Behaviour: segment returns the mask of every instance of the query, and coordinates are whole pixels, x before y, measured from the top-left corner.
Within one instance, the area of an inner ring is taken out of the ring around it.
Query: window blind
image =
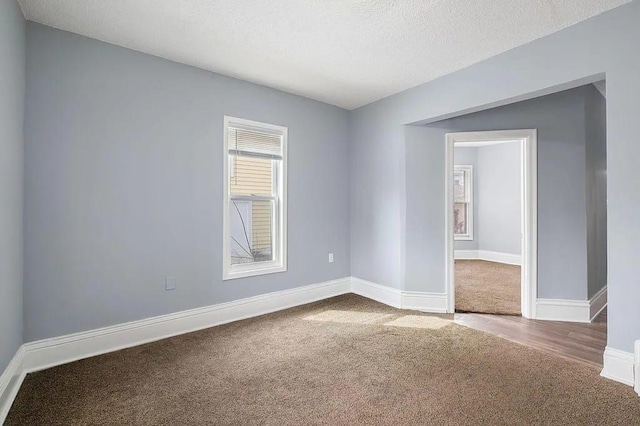
[[[260,157],[280,160],[283,158],[282,153],[282,135],[266,133],[238,127],[228,127],[228,140],[229,154],[234,155]]]

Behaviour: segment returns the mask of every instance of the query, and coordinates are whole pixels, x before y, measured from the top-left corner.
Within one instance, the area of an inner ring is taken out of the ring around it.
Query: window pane
[[[468,205],[465,203],[454,203],[454,234],[459,235],[468,235],[467,220],[467,211]]]
[[[465,171],[461,170],[454,171],[454,202],[463,202],[467,201],[466,198],[466,175]]]
[[[240,156],[229,156],[230,165],[229,169],[230,173],[230,188],[231,194],[238,195],[261,195],[270,196],[273,192],[273,164],[275,160],[254,157]]]
[[[272,227],[275,201],[262,201],[230,200],[230,244],[231,264],[250,263],[269,261],[274,260],[273,243],[273,232]]]

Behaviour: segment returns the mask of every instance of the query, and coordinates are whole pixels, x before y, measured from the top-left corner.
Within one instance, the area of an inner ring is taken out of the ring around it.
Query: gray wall
[[[474,237],[473,241],[455,240],[454,245],[455,250],[482,250],[513,254],[520,254],[521,248],[521,166],[520,145],[516,143],[506,143],[494,145],[477,147],[454,147],[454,164],[459,165],[472,165],[474,177],[473,189],[474,193]]]
[[[23,262],[22,258],[23,174],[23,122],[25,79],[25,21],[15,0],[0,0],[0,195],[0,374],[4,371],[23,341],[22,276]]]
[[[29,23],[27,30],[26,166],[25,197],[25,337],[27,341],[65,334],[350,276],[348,170],[348,112],[342,109],[43,26]],[[288,234],[289,272],[222,282],[223,114],[289,127]],[[166,293],[163,280],[169,275],[177,277],[177,289]],[[328,252],[335,254],[335,263],[328,263]]]
[[[464,69],[358,109],[351,113],[350,138],[351,162],[351,237],[352,275],[384,285],[401,288],[408,284],[408,240],[409,202],[404,196],[415,183],[406,181],[411,159],[405,152],[416,132],[402,127],[412,123],[431,122],[510,103],[601,80],[606,75],[607,83],[608,303],[608,346],[632,353],[634,341],[640,336],[640,315],[637,308],[640,304],[640,265],[634,258],[640,250],[640,222],[627,220],[629,213],[640,209],[640,180],[636,179],[637,160],[640,156],[636,125],[640,112],[640,58],[636,44],[640,37],[640,0],[630,3]],[[429,230],[432,245],[439,250],[422,254],[424,267],[429,271],[427,287],[444,289],[442,250],[443,235]],[[434,220],[442,219],[442,170],[438,178],[422,183],[423,191],[432,191]],[[421,147],[425,154],[438,156],[442,153],[437,146]],[[428,173],[437,177],[439,171],[431,169]]]
[[[591,298],[607,284],[607,169],[606,146],[606,101],[599,91],[590,87],[588,91],[585,105],[586,123],[586,181],[587,222],[588,294]],[[627,220],[633,220],[630,215]]]
[[[479,249],[489,251],[519,255],[521,251],[521,166],[520,143],[513,142],[478,148],[478,212],[477,221],[478,227]]]
[[[457,132],[536,128],[538,132],[538,298],[587,300],[586,206],[585,181],[585,120],[584,107],[586,87],[576,89],[434,123],[427,126],[417,140],[407,141],[407,183],[416,179],[436,182],[437,191],[406,187],[407,212],[416,209],[415,200],[424,199],[432,214],[416,211],[411,219],[407,216],[407,241],[412,241],[412,250],[435,252],[434,268],[429,275],[415,275],[412,271],[425,273],[412,265],[407,255],[406,278],[411,290],[420,291],[444,292],[444,211],[442,207],[444,200],[444,142],[446,132]],[[486,250],[494,250],[497,245],[486,246],[484,240],[495,230],[493,226],[480,223],[479,230],[480,245]],[[431,151],[428,155],[416,147],[420,144],[429,145]],[[420,164],[422,170],[417,174],[416,168],[409,168],[409,161]],[[481,210],[486,203],[482,192],[478,194]],[[479,163],[485,158],[484,154],[478,153]],[[426,230],[430,228],[432,237],[427,238]],[[422,288],[416,288],[413,284],[422,283]],[[432,277],[429,281],[424,281],[425,276]],[[482,225],[491,227],[486,232]],[[514,221],[515,230],[520,227]]]
[[[478,195],[479,171],[477,160],[478,154],[478,148],[468,147],[454,147],[454,165],[471,165],[473,168],[473,215],[474,219],[473,234],[473,240],[454,240],[454,250],[479,250],[480,248],[478,233],[479,201]]]

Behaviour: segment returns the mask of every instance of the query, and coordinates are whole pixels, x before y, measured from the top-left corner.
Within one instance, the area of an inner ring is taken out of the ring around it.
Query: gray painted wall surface
[[[569,91],[446,120],[428,125],[418,141],[408,142],[406,150],[407,160],[421,164],[420,179],[434,181],[438,190],[432,193],[419,188],[406,188],[407,212],[413,209],[414,199],[425,198],[434,218],[426,221],[428,215],[417,212],[415,218],[423,224],[407,218],[407,230],[431,229],[432,238],[428,238],[419,232],[407,232],[407,239],[421,241],[411,249],[423,252],[428,245],[436,255],[435,265],[444,265],[444,142],[446,132],[457,132],[535,128],[538,132],[538,297],[556,299],[587,300],[586,209],[585,180],[585,116],[584,112],[585,88],[578,88]],[[443,266],[432,269],[428,275],[416,276],[410,272],[413,268],[408,256],[406,278],[413,291],[445,292]],[[433,151],[428,156],[415,148],[418,143],[430,145]],[[483,223],[479,225],[480,244],[484,246],[484,240],[491,231],[483,232]],[[407,182],[414,180],[415,169],[407,167]],[[484,205],[483,194],[479,193],[480,206]],[[416,288],[413,283],[422,283],[422,288]],[[478,154],[478,162],[484,158],[483,154]],[[424,281],[425,276],[432,277],[428,282]]]
[[[596,88],[588,88],[585,106],[586,111],[586,184],[587,220],[588,292],[589,299],[593,296],[607,284],[607,169],[606,144],[606,100]]]
[[[43,26],[29,23],[27,30],[26,167],[25,264],[25,339],[29,341],[76,332],[349,276],[348,113],[342,109]],[[223,114],[289,127],[288,203],[288,272],[222,282]],[[164,287],[165,276],[177,277],[177,290],[166,292]],[[328,252],[335,254],[335,263],[328,263]]]
[[[0,374],[4,371],[23,341],[23,327],[22,278],[23,262],[22,258],[23,220],[23,124],[25,77],[25,21],[15,0],[0,0],[0,195]]]
[[[479,249],[496,252],[514,254],[521,254],[521,164],[520,143],[511,142],[502,144],[478,148],[478,235],[480,243]]]
[[[479,250],[480,248],[478,233],[479,202],[478,195],[479,171],[477,161],[477,157],[478,149],[470,147],[454,147],[454,165],[471,165],[473,168],[473,213],[474,217],[473,236],[473,240],[454,240],[454,250]]]
[[[640,210],[640,180],[636,179],[637,160],[640,156],[636,125],[640,112],[640,57],[638,53],[640,2],[636,1],[436,80],[360,108],[351,113],[350,132],[351,156],[351,237],[352,275],[401,289],[406,283],[408,237],[409,203],[404,196],[412,183],[406,181],[409,164],[405,151],[411,135],[403,126],[414,122],[435,121],[601,80],[606,72],[607,84],[608,300],[608,346],[632,353],[634,341],[640,337],[640,265],[634,258],[640,250],[640,222],[627,220],[629,212]],[[430,287],[443,287],[443,262],[439,260],[442,237],[433,234],[431,242],[439,247],[434,257],[422,256]],[[434,189],[432,201],[434,213],[444,211],[437,188],[444,187],[442,181],[434,180],[423,184],[425,192]],[[441,155],[437,147],[424,148],[428,155]],[[439,170],[430,170],[435,176]]]

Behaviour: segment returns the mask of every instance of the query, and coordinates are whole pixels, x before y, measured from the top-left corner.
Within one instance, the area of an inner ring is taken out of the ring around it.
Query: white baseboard
[[[347,293],[351,290],[349,277],[338,280],[280,291],[220,304],[180,312],[69,335],[32,342],[25,344],[25,372],[31,372],[114,351],[186,333],[265,314]]]
[[[634,388],[635,390],[638,394],[640,397],[640,340],[635,341],[635,368],[634,372],[635,378],[635,384]]]
[[[402,304],[401,308],[404,309],[418,310],[422,312],[435,313],[447,313],[447,303],[448,305],[447,295],[443,293],[434,293],[418,292],[402,291]]]
[[[608,347],[606,347],[604,354],[604,367],[601,373],[601,376],[617,381],[630,386],[634,386],[635,379],[634,376],[634,354]]]
[[[607,306],[607,288],[606,286],[589,300],[540,299],[536,300],[536,319],[541,320],[562,321],[587,323],[592,321]]]
[[[590,320],[593,321],[602,311],[607,305],[607,287],[606,285],[591,298],[589,302],[590,304]]]
[[[352,291],[354,293],[400,309],[405,309],[418,310],[423,312],[438,313],[447,313],[447,296],[443,293],[434,293],[405,291],[381,285],[354,277],[351,277]]]
[[[400,309],[402,305],[402,298],[400,290],[386,286],[381,285],[354,277],[351,277],[351,291],[356,294],[379,302],[396,308]]]
[[[478,260],[480,259],[479,254],[479,250],[454,250],[454,259],[467,260]]]
[[[0,377],[0,424],[3,424],[14,400],[23,381],[26,374],[24,370],[24,357],[25,353],[24,346],[21,346],[14,357]]]
[[[454,255],[454,259],[478,260],[482,260],[513,265],[522,265],[522,259],[521,255],[491,251],[483,250],[455,250]]]
[[[537,299],[536,304],[536,320],[542,320],[557,321],[580,322],[586,323],[591,321],[590,306],[589,301],[554,299]]]

